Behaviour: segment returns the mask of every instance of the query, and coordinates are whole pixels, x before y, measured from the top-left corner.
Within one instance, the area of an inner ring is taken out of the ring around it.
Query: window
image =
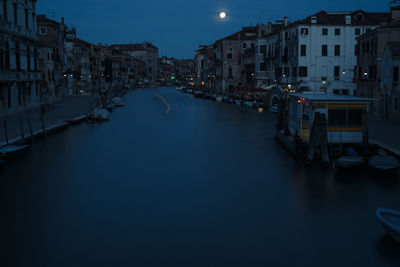
[[[30,48],[31,47],[27,46],[27,56],[26,54],[27,62],[27,70],[30,71],[31,71],[31,59]]]
[[[45,27],[40,27],[40,35],[47,35],[47,28]]]
[[[331,126],[342,126],[346,125],[346,109],[329,109],[328,112],[328,125]]]
[[[361,29],[359,28],[355,28],[355,35],[357,36],[361,34]]]
[[[293,67],[293,71],[292,74],[293,72],[293,77],[297,77],[297,67]]]
[[[356,110],[350,109],[346,112],[348,112],[348,120],[347,125],[350,126],[361,126],[362,124],[363,110]]]
[[[251,48],[254,49],[255,48],[255,44],[253,43],[251,43]]]
[[[3,19],[4,21],[8,21],[8,5],[7,0],[3,0]]]
[[[394,67],[393,68],[393,82],[397,83],[399,80],[399,68],[400,67],[396,66]]]
[[[259,49],[260,47],[260,54],[262,54],[266,55],[266,45],[260,45]]]
[[[357,56],[361,53],[359,53],[360,51],[359,52],[360,48],[360,47],[357,43],[357,45],[355,45],[355,50],[354,55]]]
[[[29,29],[29,16],[28,9],[25,9],[25,25],[26,29]]]
[[[51,70],[48,70],[48,81],[51,81]]]
[[[16,60],[16,70],[19,71],[21,70],[20,57],[19,45],[17,42],[15,45],[15,50],[16,50],[15,54]]]
[[[340,28],[335,28],[335,36],[340,36],[341,32]]]
[[[21,106],[22,102],[21,86],[21,85],[20,83],[18,86],[18,105]]]
[[[11,109],[11,88],[9,85],[8,90],[8,94],[7,92],[8,100],[8,109]]]
[[[247,48],[247,44],[245,43],[243,43],[243,47],[244,49]]]
[[[328,35],[328,28],[322,28],[322,35],[326,35],[324,36]]]
[[[300,52],[301,56],[306,56],[306,45],[301,45],[301,54]]]
[[[342,95],[349,95],[349,90],[347,89],[343,89],[342,91]]]
[[[299,69],[299,77],[307,77],[308,75],[308,67],[302,66],[300,66]]]
[[[340,45],[335,45],[335,56],[340,56]]]
[[[328,54],[328,46],[326,45],[322,45],[322,56],[327,56]]]
[[[260,63],[260,71],[266,71],[266,63],[264,62],[262,63]]]
[[[340,67],[338,66],[334,66],[334,74],[335,80],[339,80],[340,76]]]
[[[233,77],[232,73],[233,75],[232,67],[229,67],[228,73],[228,77],[230,78],[234,78]]]
[[[361,126],[362,124],[363,110],[353,109],[330,109],[328,112],[328,125],[331,126],[350,126],[348,127]]]
[[[15,3],[13,5],[14,10],[13,8],[14,14],[14,24],[17,25],[18,25],[18,5],[19,4]]]
[[[284,70],[284,75],[285,77],[289,77],[290,75],[290,71],[289,67],[285,67]]]
[[[37,65],[38,61],[38,54],[36,46],[34,49],[34,70],[37,71],[38,69],[38,63]]]
[[[6,69],[10,69],[10,49],[9,44],[10,43],[6,42],[5,47],[5,67]]]
[[[333,94],[339,95],[340,94],[340,90],[338,89],[334,89],[333,92]]]
[[[228,59],[232,59],[233,58],[232,53],[228,53],[227,56]]]
[[[398,109],[398,97],[394,97],[394,109],[397,113]]]
[[[301,35],[308,35],[308,28],[301,28]]]

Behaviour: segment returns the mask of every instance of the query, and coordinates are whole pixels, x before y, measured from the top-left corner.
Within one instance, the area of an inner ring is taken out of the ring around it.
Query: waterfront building
[[[103,45],[99,44],[97,45],[92,47],[92,51],[90,61],[91,80],[92,82],[93,90],[98,91],[105,89],[106,89],[105,78],[104,73],[105,75],[105,48]]]
[[[68,84],[65,66],[65,35],[66,27],[64,23],[64,18],[61,18],[61,23],[48,18],[44,15],[38,15],[37,18],[38,31],[40,44],[39,45],[39,67],[43,75],[43,78],[41,88],[41,103],[51,103],[62,98],[64,96],[68,94],[67,88]]]
[[[275,24],[269,23],[264,31],[260,32],[259,36],[256,41],[256,48],[257,48],[255,60],[255,87],[264,87],[270,86],[277,83],[275,72],[276,69],[278,69],[279,47],[280,38],[279,31],[285,26],[281,24]],[[284,23],[288,22],[286,17]]]
[[[120,50],[129,55],[146,63],[147,73],[147,79],[152,80],[156,80],[158,77],[158,48],[151,43],[146,42],[142,44],[116,44],[111,46],[112,49]]]
[[[40,82],[42,78],[38,65],[38,42],[36,16],[36,0],[19,1],[15,0],[3,0],[0,9],[0,36],[1,40],[0,45],[0,115],[12,114],[24,110],[36,107],[40,104]]]
[[[333,12],[321,11],[304,19],[290,23],[280,32],[279,53],[279,64],[276,70],[277,82],[286,88],[293,86],[302,91],[309,91],[348,95],[356,95],[355,70],[357,64],[356,51],[356,37],[374,29],[379,26],[382,20],[388,20],[389,13],[371,13],[360,10],[354,12]]]
[[[197,87],[204,86],[210,89],[214,93],[221,93],[220,90],[217,90],[216,83],[216,67],[220,62],[220,58],[217,59],[215,45],[211,45],[207,46],[202,46],[195,52],[194,67],[194,82]]]
[[[258,27],[243,27],[241,31],[235,33],[229,36],[216,41],[214,46],[215,50],[216,69],[215,72],[216,81],[215,83],[216,87],[220,89],[223,94],[233,93],[235,87],[245,85],[246,82],[252,83],[254,78],[254,69],[255,45],[255,41],[258,35]],[[245,65],[243,61],[242,63],[244,53],[248,53],[245,57],[247,60]]]
[[[395,42],[389,42],[386,46],[384,54],[382,58],[381,73],[381,83],[382,93],[384,97],[384,113],[385,117],[391,120],[395,120],[400,121],[400,85],[399,81],[400,59],[400,41]]]
[[[381,22],[381,26],[362,35],[357,38],[357,66],[356,70],[357,80],[357,95],[363,97],[373,98],[371,114],[381,118],[387,118],[391,117],[392,101],[390,93],[391,87],[384,91],[382,87],[382,80],[387,71],[393,72],[393,70],[384,69],[384,67],[382,59],[388,44],[387,43],[400,41],[400,1],[393,1],[391,8],[390,19]],[[393,48],[388,47],[390,53]]]
[[[173,80],[172,78],[175,78],[175,74],[174,72],[175,66],[175,62],[174,58],[169,58],[165,56],[164,56],[159,59],[159,78],[164,82],[169,82]]]
[[[176,80],[183,81],[189,81],[193,79],[194,75],[194,60],[190,59],[180,59],[182,60],[175,59],[174,62],[174,78],[175,76]]]

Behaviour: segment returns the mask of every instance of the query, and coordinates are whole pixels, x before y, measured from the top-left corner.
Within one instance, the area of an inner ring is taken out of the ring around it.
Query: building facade
[[[148,80],[154,80],[158,79],[158,73],[159,75],[158,66],[158,48],[152,44],[147,42],[142,44],[117,44],[110,47],[113,49],[120,50],[135,58],[145,62],[147,70],[146,71]]]
[[[381,22],[381,26],[365,33],[357,38],[357,66],[356,70],[357,82],[357,95],[363,97],[374,99],[371,105],[371,114],[377,117],[384,118],[390,117],[391,98],[389,96],[388,91],[384,92],[382,89],[382,76],[386,74],[382,67],[384,67],[382,60],[387,44],[391,42],[396,42],[400,41],[400,9],[398,4],[391,7],[390,19]]]
[[[360,10],[353,12],[331,12],[321,11],[302,20],[291,23],[280,32],[279,63],[279,67],[276,71],[276,80],[284,87],[289,87],[293,86],[302,91],[309,91],[330,93],[348,95],[356,95],[355,70],[357,63],[357,59],[356,55],[357,47],[356,37],[379,26],[381,21],[388,19],[388,13],[368,13]]]
[[[37,28],[36,17],[36,0],[25,1],[11,0],[3,0],[0,9],[0,74],[0,110],[1,116],[14,113],[36,107],[40,104],[40,82],[42,79],[38,64],[38,45],[39,45],[36,28]]]
[[[44,15],[38,15],[37,18],[39,41],[39,64],[43,77],[41,88],[41,102],[46,103],[51,103],[62,98],[64,96],[68,94],[67,85],[67,77],[65,76],[65,48],[64,44],[65,38],[65,30],[64,19],[62,18],[60,23],[54,20],[48,18]]]

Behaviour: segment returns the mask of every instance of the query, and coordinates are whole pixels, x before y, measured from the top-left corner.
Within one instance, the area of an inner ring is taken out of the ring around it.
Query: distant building
[[[38,43],[36,17],[36,0],[19,1],[15,0],[3,0],[0,10],[0,35],[2,40],[0,44],[0,112],[1,116],[14,113],[35,107],[40,104],[40,83],[42,76],[38,67]]]
[[[259,37],[256,41],[256,46],[257,48],[255,62],[255,87],[265,87],[277,83],[275,72],[275,70],[279,68],[279,57],[278,59],[279,52],[280,38],[279,34],[280,30],[284,27],[284,24],[275,24],[269,23],[264,31],[260,33]]]
[[[147,79],[152,80],[156,80],[158,77],[158,48],[152,44],[147,42],[142,44],[116,44],[111,46],[112,49],[120,50],[135,58],[145,62],[147,70],[146,69],[147,75]]]
[[[60,23],[54,20],[48,18],[44,15],[38,15],[37,19],[39,38],[40,43],[39,47],[39,65],[43,75],[43,82],[41,88],[41,101],[47,103],[55,101],[68,94],[67,87],[68,87],[67,78],[65,75],[65,46],[64,46],[66,26],[64,24],[64,19],[62,18]]]

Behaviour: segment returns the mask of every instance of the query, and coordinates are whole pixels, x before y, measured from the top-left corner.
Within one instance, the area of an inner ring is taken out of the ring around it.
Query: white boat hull
[[[376,211],[376,215],[378,219],[384,227],[388,235],[399,243],[400,243],[400,212],[398,211],[391,210],[379,208]]]

